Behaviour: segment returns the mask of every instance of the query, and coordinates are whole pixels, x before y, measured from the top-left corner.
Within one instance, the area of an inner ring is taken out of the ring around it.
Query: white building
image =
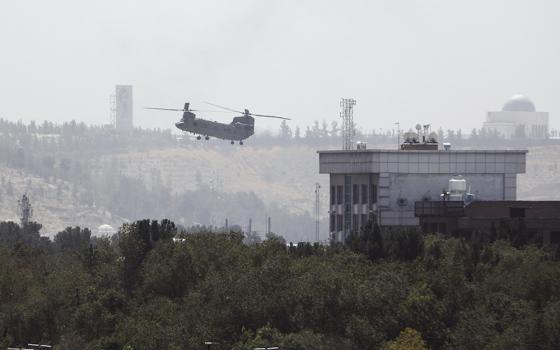
[[[449,181],[455,174],[463,174],[472,192],[477,200],[516,200],[517,174],[525,172],[527,150],[394,150],[367,149],[348,151],[319,151],[319,173],[330,175],[330,202],[329,209],[331,238],[342,242],[347,234],[358,229],[374,215],[381,226],[419,226],[419,220],[415,215],[415,202],[440,200],[440,194],[448,187]]]
[[[537,112],[534,104],[530,99],[523,95],[518,94],[511,97],[503,106],[501,111],[494,111],[488,112],[486,121],[483,125],[483,129],[488,133],[495,132],[507,139],[515,137],[531,139],[544,139],[548,138],[548,112]]]

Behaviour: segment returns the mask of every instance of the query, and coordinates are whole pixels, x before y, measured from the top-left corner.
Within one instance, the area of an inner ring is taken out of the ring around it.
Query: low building
[[[466,205],[461,201],[443,201],[420,201],[415,203],[415,216],[419,218],[419,223],[424,232],[437,232],[445,234],[459,234],[467,231],[478,230],[489,232],[503,224],[522,223],[526,231],[531,235],[542,234],[545,242],[556,244],[560,243],[560,201],[475,201]]]
[[[517,174],[526,172],[526,150],[441,150],[437,149],[423,150],[411,147],[399,150],[373,149],[319,151],[319,173],[330,175],[330,200],[329,207],[330,225],[329,229],[331,238],[337,241],[343,241],[350,232],[358,229],[370,219],[374,217],[381,226],[417,226],[421,223],[415,213],[415,203],[421,201],[437,201],[446,190],[450,178],[457,174],[464,175],[476,199],[484,201],[512,201],[516,199],[517,183]]]

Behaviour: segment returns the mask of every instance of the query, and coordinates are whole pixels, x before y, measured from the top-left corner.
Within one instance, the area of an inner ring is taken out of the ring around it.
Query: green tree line
[[[288,244],[278,235],[270,235],[260,243],[243,244],[243,234],[235,232],[185,234],[169,220],[158,221],[142,220],[123,225],[114,237],[92,237],[89,230],[77,227],[67,228],[50,240],[39,236],[40,225],[29,221],[24,227],[10,222],[0,222],[0,348],[31,343],[52,344],[57,349],[205,349],[204,341],[219,342],[211,349],[252,349],[256,347],[276,346],[286,349],[560,349],[560,266],[555,249],[534,244],[514,245],[506,236],[487,241],[471,237],[447,237],[421,234],[415,231],[385,230],[371,224],[350,237],[346,245]]]

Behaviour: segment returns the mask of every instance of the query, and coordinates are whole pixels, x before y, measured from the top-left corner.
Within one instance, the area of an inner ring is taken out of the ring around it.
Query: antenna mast
[[[315,236],[316,242],[320,242],[320,235],[319,237],[320,229],[320,189],[321,187],[319,183],[315,183]]]
[[[353,117],[353,107],[357,102],[353,99],[345,99],[343,98],[340,103],[341,109],[340,115],[343,120],[342,130],[343,144],[343,150],[353,150],[353,138],[355,134],[354,128]]]

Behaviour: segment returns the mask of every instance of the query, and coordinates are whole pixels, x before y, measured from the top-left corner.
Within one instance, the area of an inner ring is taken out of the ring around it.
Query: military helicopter
[[[230,140],[232,145],[237,141],[243,146],[243,141],[254,134],[254,117],[259,117],[274,118],[286,120],[292,120],[288,118],[277,116],[257,114],[252,113],[247,109],[240,111],[208,102],[208,104],[219,108],[229,112],[241,113],[243,115],[234,117],[231,123],[227,124],[200,118],[196,118],[195,112],[204,112],[201,110],[190,109],[190,104],[186,102],[183,109],[148,107],[146,109],[173,111],[179,111],[183,112],[183,116],[180,121],[174,124],[179,129],[197,135],[197,140],[201,140],[204,135],[205,141],[213,137],[225,140]]]

